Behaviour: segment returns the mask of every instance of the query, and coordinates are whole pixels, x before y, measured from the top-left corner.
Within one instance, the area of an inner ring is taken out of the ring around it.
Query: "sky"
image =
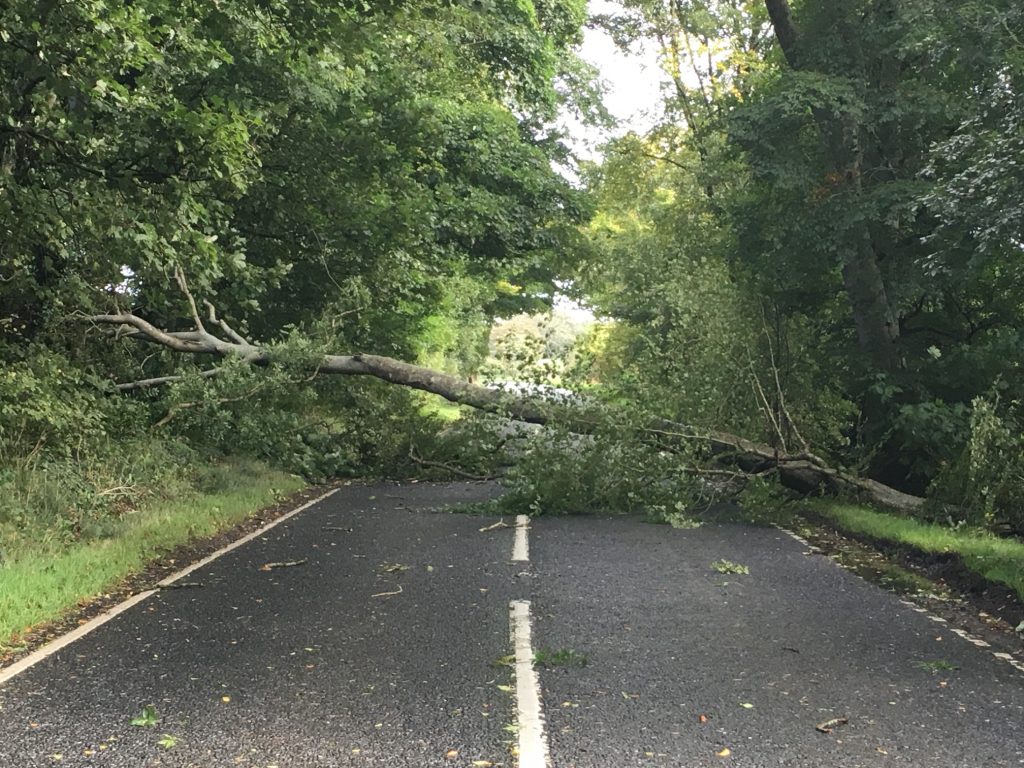
[[[563,121],[572,139],[571,143],[580,155],[589,160],[597,157],[596,146],[603,141],[631,130],[643,132],[652,126],[657,115],[662,75],[657,62],[656,53],[651,49],[634,51],[627,55],[616,47],[608,34],[600,30],[586,29],[581,54],[584,59],[597,66],[607,87],[604,102],[609,111],[619,122],[618,127],[610,132],[602,132],[587,127],[568,117]],[[608,0],[590,0],[588,6],[590,14],[615,13],[619,8],[619,4]]]
[[[569,116],[563,117],[563,125],[569,131],[570,144],[580,157],[587,159],[598,159],[597,147],[604,141],[632,130],[641,133],[653,126],[660,103],[660,82],[662,76],[654,50],[637,50],[628,55],[617,48],[608,34],[602,31],[587,28],[584,32],[584,41],[580,52],[583,58],[597,66],[607,89],[604,98],[606,108],[618,121],[618,126],[610,131],[600,131],[583,125]],[[594,317],[592,313],[564,295],[558,294],[554,301],[555,309],[576,321],[592,321]],[[615,13],[620,5],[608,0],[590,0],[588,6],[590,14]]]

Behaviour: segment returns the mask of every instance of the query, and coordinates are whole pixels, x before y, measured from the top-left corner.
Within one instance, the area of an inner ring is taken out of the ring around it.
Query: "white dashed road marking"
[[[516,521],[515,534],[512,557],[512,562],[524,562],[529,560],[529,556],[528,533],[530,521],[528,516],[524,515],[518,515]]]
[[[514,651],[515,690],[517,709],[518,737],[518,768],[549,768],[550,761],[540,696],[539,682],[534,665],[534,652],[532,648],[530,601],[515,600],[510,603],[510,614],[511,634]]]
[[[10,666],[0,671],[0,685],[83,637],[140,602],[155,594],[159,590],[153,589],[138,593],[70,632],[54,640]],[[168,586],[225,554],[263,535],[276,526],[332,495],[339,489],[335,488],[285,514],[273,521],[220,549],[205,558],[157,583],[161,586]]]

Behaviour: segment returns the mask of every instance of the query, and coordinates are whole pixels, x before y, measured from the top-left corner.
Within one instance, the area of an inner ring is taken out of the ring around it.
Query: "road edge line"
[[[897,597],[899,603],[937,623],[945,625],[950,632],[978,648],[987,649],[993,648],[990,643],[964,629],[950,626],[948,620],[932,613],[929,609],[914,602],[900,597],[895,593],[890,593]],[[1019,660],[1011,653],[990,650],[989,653],[998,660],[1007,663],[1019,672],[1024,673],[1024,661]],[[773,527],[805,546],[812,552],[821,553],[821,549],[811,544],[804,538],[792,531],[778,524],[773,524]],[[881,588],[861,576],[829,555],[828,560],[836,566],[868,584]]]
[[[307,502],[279,517],[262,527],[240,538],[182,570],[158,582],[158,586],[167,586],[190,574],[231,551],[238,548],[263,535],[268,531],[298,514],[328,498],[340,489],[334,488],[319,496]]]
[[[545,731],[538,676],[535,669],[531,626],[530,601],[514,600],[510,602],[510,614],[511,636],[515,659],[514,663],[518,735],[518,768],[550,768],[549,748]]]
[[[125,600],[73,630],[60,636],[6,668],[0,669],[0,686],[52,655],[65,648],[156,593],[159,589],[150,589],[136,594]],[[216,551],[210,555],[158,582],[158,586],[167,586],[233,550],[264,534],[271,529],[301,512],[324,500],[340,489],[334,488],[319,496],[303,504],[254,531]]]

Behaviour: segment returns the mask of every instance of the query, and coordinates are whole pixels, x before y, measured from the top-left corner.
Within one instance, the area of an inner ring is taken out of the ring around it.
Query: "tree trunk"
[[[880,371],[891,372],[898,370],[901,364],[897,342],[899,335],[899,327],[887,295],[884,279],[880,269],[876,253],[865,230],[858,239],[845,259],[842,271],[845,289],[849,299],[860,345],[875,368]]]

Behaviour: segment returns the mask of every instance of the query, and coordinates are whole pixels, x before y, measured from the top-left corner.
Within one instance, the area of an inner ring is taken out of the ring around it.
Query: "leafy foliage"
[[[963,3],[954,8],[928,1],[793,4],[795,25],[783,51],[759,3],[634,1],[602,22],[624,47],[640,41],[658,48],[671,86],[663,96],[664,121],[648,134],[616,139],[586,178],[598,201],[598,213],[588,230],[592,250],[577,275],[577,285],[613,323],[594,335],[579,373],[613,401],[639,403],[689,425],[729,429],[791,450],[810,447],[828,459],[916,493],[930,488],[953,519],[993,522],[1007,513],[992,514],[990,495],[1007,497],[1018,459],[1010,440],[1018,417],[1004,403],[1019,401],[1021,260],[1020,92],[1022,11],[1013,3]],[[996,422],[985,404],[996,381],[1002,401]]]
[[[573,260],[581,241],[575,227],[589,215],[586,198],[551,168],[571,159],[551,125],[558,108],[574,106],[597,118],[591,76],[574,55],[585,13],[583,0],[542,0],[507,3],[418,0],[284,3],[247,0],[184,4],[153,0],[117,5],[91,0],[73,4],[16,0],[0,10],[0,63],[7,75],[0,87],[0,348],[8,365],[0,376],[0,486],[12,502],[3,511],[3,535],[76,539],[92,535],[148,494],[190,487],[189,463],[230,453],[254,456],[309,478],[418,471],[409,449],[438,430],[413,397],[381,385],[310,378],[308,363],[327,350],[366,350],[431,362],[469,375],[481,364],[491,317],[544,307],[560,267]],[[274,350],[275,365],[259,372],[229,360],[212,379],[193,361],[138,346],[131,338],[112,344],[83,328],[75,315],[129,308],[161,326],[178,330],[191,309],[174,275],[181,272],[199,301],[210,300],[240,333]],[[169,388],[116,395],[109,381],[173,375],[184,377]]]

